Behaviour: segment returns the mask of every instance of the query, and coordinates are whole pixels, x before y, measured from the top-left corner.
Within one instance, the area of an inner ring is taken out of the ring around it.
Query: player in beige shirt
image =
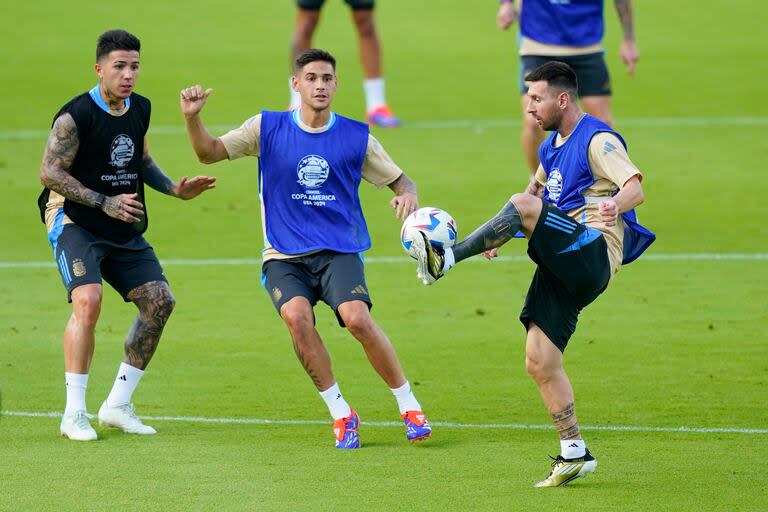
[[[415,238],[411,248],[418,257],[418,274],[425,284],[433,283],[457,263],[473,255],[484,253],[491,259],[499,247],[521,231],[528,240],[528,254],[537,265],[520,317],[526,329],[526,369],[538,386],[540,394],[560,435],[561,453],[554,461],[549,477],[537,483],[536,487],[560,486],[594,471],[598,462],[590,453],[581,435],[575,413],[573,389],[563,367],[563,353],[576,327],[579,313],[605,290],[620,265],[632,262],[654,241],[655,235],[637,223],[634,208],[643,201],[642,175],[629,159],[620,136],[605,123],[581,111],[578,102],[576,73],[562,62],[548,62],[530,73],[527,112],[543,129],[554,133],[540,146],[541,166],[525,192],[513,195],[499,213],[455,246],[444,250],[430,246],[425,235]]]
[[[335,114],[329,109],[337,87],[335,59],[325,51],[312,49],[301,54],[296,61],[292,86],[301,96],[301,109],[285,112],[264,112],[250,118],[240,127],[214,139],[204,128],[199,114],[211,90],[203,91],[200,86],[189,87],[181,92],[181,105],[191,143],[201,162],[210,163],[247,156],[259,157],[260,194],[265,245],[262,272],[264,286],[291,335],[295,352],[326,404],[333,419],[337,449],[355,449],[361,446],[358,430],[360,418],[345,400],[332,372],[330,356],[315,327],[314,306],[321,299],[333,309],[339,322],[361,343],[371,364],[393,392],[406,427],[406,437],[410,442],[431,436],[431,427],[404,374],[392,344],[370,315],[372,304],[365,281],[361,254],[371,246],[357,191],[361,178],[379,187],[388,186],[395,194],[390,203],[401,220],[419,207],[415,184],[392,160],[364,124]]]

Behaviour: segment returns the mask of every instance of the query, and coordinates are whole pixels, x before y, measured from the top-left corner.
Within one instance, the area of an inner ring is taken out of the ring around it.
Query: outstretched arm
[[[390,201],[390,205],[396,209],[396,217],[402,221],[411,213],[419,208],[416,186],[414,182],[403,172],[397,179],[387,186],[395,193],[395,197]]]
[[[203,92],[201,86],[197,85],[182,90],[180,94],[180,106],[185,119],[185,123],[189,139],[198,158],[201,163],[210,164],[224,160],[228,158],[228,154],[222,142],[218,138],[214,139],[205,128],[199,115],[209,95],[214,91],[210,88]]]
[[[178,183],[174,183],[160,168],[149,153],[147,141],[145,136],[144,144],[143,167],[143,172],[144,182],[154,189],[162,193],[185,200],[192,199],[207,190],[215,188],[216,177],[200,176],[190,179],[186,176],[182,177]]]
[[[639,52],[636,45],[635,38],[631,0],[614,0],[615,5],[623,31],[623,41],[621,46],[620,53],[623,62],[627,67],[627,74],[631,76],[634,75],[637,62],[639,59]]]
[[[143,204],[136,200],[137,194],[125,194],[109,197],[86,187],[70,174],[70,170],[79,146],[79,138],[77,128],[73,118],[68,112],[57,117],[49,136],[40,171],[40,181],[43,186],[56,192],[71,201],[95,208],[98,201],[102,202],[101,209],[109,216],[130,223],[137,222],[141,220],[138,216],[143,215]]]

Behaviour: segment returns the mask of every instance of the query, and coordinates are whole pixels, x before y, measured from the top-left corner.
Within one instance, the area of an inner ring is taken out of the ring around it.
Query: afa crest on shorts
[[[329,175],[330,167],[328,163],[322,156],[314,155],[307,155],[300,160],[297,167],[298,183],[307,188],[318,188],[326,181]]]
[[[125,168],[134,155],[134,144],[132,140],[128,135],[120,134],[113,141],[110,148],[110,165],[117,168]]]

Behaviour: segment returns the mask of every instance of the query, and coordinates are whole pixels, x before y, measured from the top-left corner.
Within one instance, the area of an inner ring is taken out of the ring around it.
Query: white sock
[[[452,248],[444,248],[444,262],[442,272],[444,273],[446,272],[455,265],[455,257]]]
[[[328,407],[330,413],[334,420],[350,416],[351,412],[351,408],[341,394],[340,389],[337,383],[334,383],[331,387],[324,391],[318,392]]]
[[[398,388],[390,388],[397,401],[401,416],[408,411],[420,411],[422,410],[420,405],[412,391],[408,381]]]
[[[576,440],[561,440],[561,457],[568,459],[578,458],[584,456],[586,452],[586,446],[584,440],[580,439]]]
[[[292,85],[292,77],[289,77],[289,89],[290,93],[289,108],[294,109],[301,107],[301,97],[299,92],[293,90]]]
[[[66,396],[65,414],[69,414],[81,410],[86,410],[86,403],[85,398],[89,374],[80,374],[65,372]]]
[[[108,407],[114,407],[131,402],[131,397],[140,380],[144,373],[142,370],[121,362],[116,378],[111,391],[106,401]]]
[[[386,104],[385,93],[385,83],[384,78],[381,77],[377,78],[365,79],[363,83],[366,101],[366,111],[369,112]]]

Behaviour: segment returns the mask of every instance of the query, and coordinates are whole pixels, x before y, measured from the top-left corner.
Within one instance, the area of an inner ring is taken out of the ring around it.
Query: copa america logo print
[[[327,180],[329,173],[330,167],[328,163],[323,157],[316,155],[307,155],[300,160],[297,167],[298,183],[307,188],[317,188]]]
[[[549,199],[556,203],[559,199],[562,191],[563,178],[557,167],[550,172],[546,183],[546,187],[549,194]]]
[[[113,167],[124,168],[134,155],[134,144],[131,138],[124,134],[116,136],[111,145],[110,152],[110,163]]]

